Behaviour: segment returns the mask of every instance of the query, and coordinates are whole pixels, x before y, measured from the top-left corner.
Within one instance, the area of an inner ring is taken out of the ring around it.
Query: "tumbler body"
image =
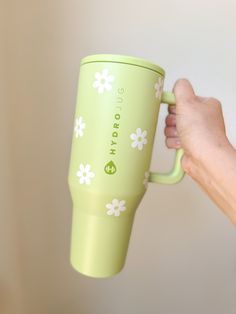
[[[114,55],[94,55],[82,59],[80,69],[71,153],[69,173],[69,185],[73,203],[73,214],[71,248],[71,263],[76,270],[86,275],[94,277],[109,277],[119,272],[124,265],[128,247],[135,212],[146,190],[159,109],[164,77],[164,71],[160,68],[141,59]]]

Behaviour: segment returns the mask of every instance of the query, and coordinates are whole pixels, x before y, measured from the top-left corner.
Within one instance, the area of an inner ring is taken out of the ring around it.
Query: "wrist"
[[[236,151],[228,140],[216,145],[212,145],[203,153],[201,158],[192,158],[186,155],[182,165],[186,167],[186,172],[195,180],[218,206],[229,218],[236,226],[236,210],[235,206],[236,202],[235,188],[236,178]]]
[[[182,166],[185,172],[191,176],[194,180],[201,181],[202,177],[208,175],[215,176],[220,168],[224,169],[224,165],[228,158],[234,159],[234,157],[236,161],[236,151],[229,141],[226,136],[221,138],[214,142],[209,140],[206,145],[202,145],[201,150],[198,154],[192,155],[186,153],[182,160]]]

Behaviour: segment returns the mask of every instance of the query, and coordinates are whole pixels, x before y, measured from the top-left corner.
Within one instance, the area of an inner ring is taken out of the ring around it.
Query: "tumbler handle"
[[[173,167],[171,171],[167,173],[163,173],[151,172],[150,173],[148,181],[150,182],[164,184],[174,184],[180,182],[183,178],[185,173],[181,166],[181,159],[184,153],[183,149],[176,149],[175,159]],[[175,105],[176,103],[175,97],[173,93],[169,92],[163,92],[162,95],[161,99],[161,103],[167,104],[170,105]]]

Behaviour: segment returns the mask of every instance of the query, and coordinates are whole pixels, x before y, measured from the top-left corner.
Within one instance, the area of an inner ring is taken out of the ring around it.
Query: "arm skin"
[[[236,151],[227,138],[225,131],[224,121],[220,102],[216,99],[196,96],[190,83],[185,78],[177,81],[174,87],[174,93],[176,97],[176,107],[170,107],[166,122],[165,134],[166,136],[166,144],[168,148],[183,148],[185,153],[182,159],[182,166],[186,173],[192,177],[209,196],[213,201],[229,218],[236,227]]]

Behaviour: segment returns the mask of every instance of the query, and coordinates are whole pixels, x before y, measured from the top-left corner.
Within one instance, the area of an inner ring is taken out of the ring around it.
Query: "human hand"
[[[216,99],[196,96],[189,81],[184,79],[177,81],[174,87],[174,92],[176,99],[176,107],[169,107],[169,113],[166,119],[165,136],[166,134],[166,145],[170,148],[183,148],[184,154],[181,161],[183,170],[194,179],[209,196],[218,207],[228,216],[236,227],[236,195],[235,191],[236,181],[236,151],[227,138],[225,131],[224,121],[220,102]]]
[[[182,166],[185,171],[190,174],[193,164],[200,161],[203,155],[208,153],[212,146],[221,146],[228,145],[228,141],[225,132],[225,126],[220,102],[214,98],[200,97],[195,95],[193,88],[189,81],[185,79],[180,79],[175,84],[173,91],[176,98],[176,107],[170,106],[169,109],[169,113],[166,119],[165,136],[166,134],[166,144],[168,148],[178,148],[182,147],[184,151],[184,156],[182,159]]]

